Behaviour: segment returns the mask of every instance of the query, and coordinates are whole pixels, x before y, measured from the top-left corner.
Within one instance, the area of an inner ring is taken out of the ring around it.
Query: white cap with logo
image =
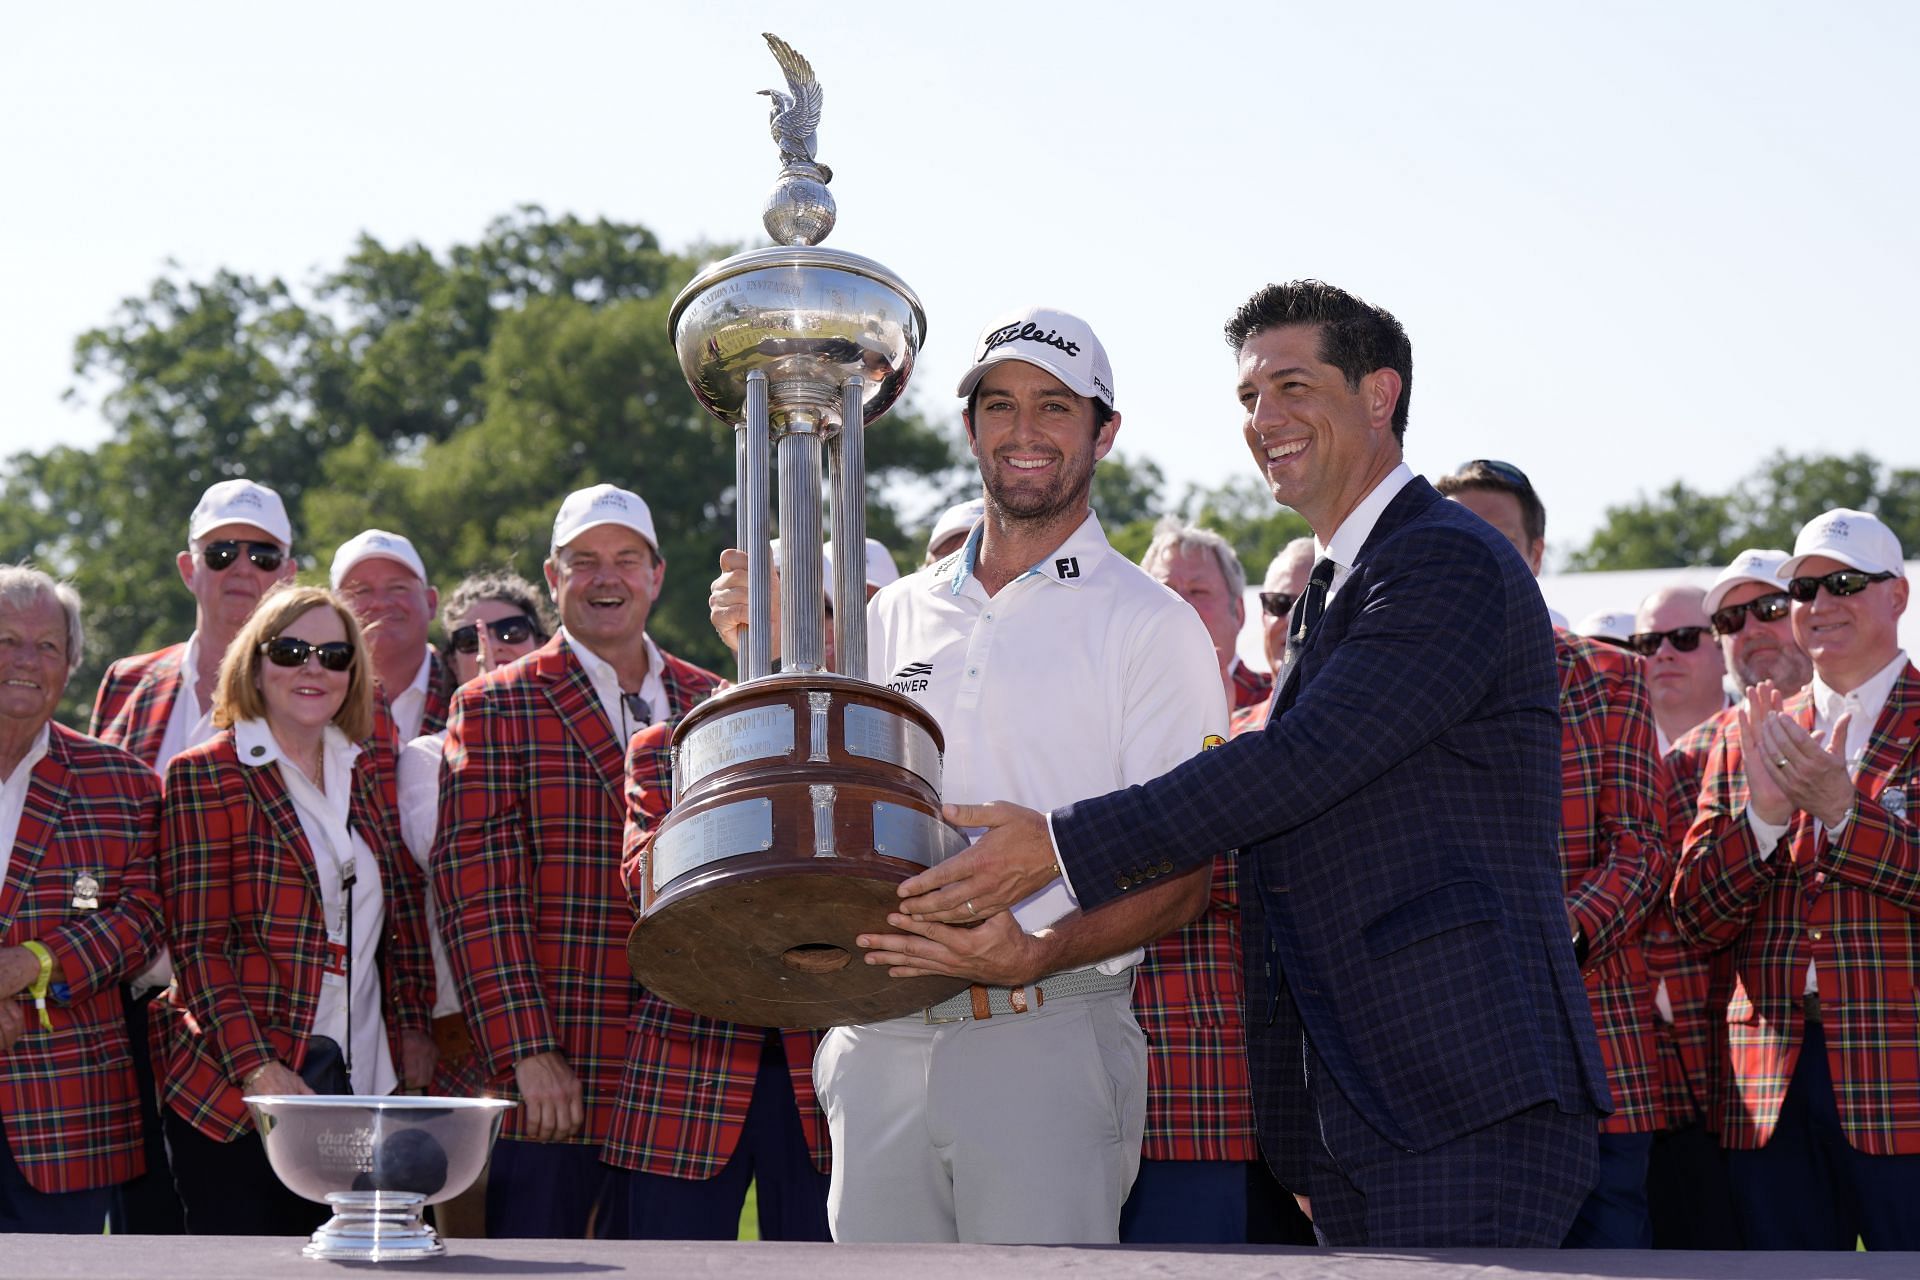
[[[196,541],[212,529],[229,524],[245,524],[261,530],[290,551],[292,542],[292,531],[283,500],[274,490],[247,479],[232,479],[216,483],[207,489],[192,512],[189,523],[189,541]]]
[[[899,574],[890,554],[877,539],[867,538],[866,543],[866,585],[870,588],[883,587],[898,579]],[[823,589],[828,603],[833,604],[835,596],[835,582],[833,568],[833,544],[829,542],[823,545]],[[777,574],[782,568],[782,547],[780,538],[772,538],[769,543],[772,567]]]
[[[1804,525],[1796,537],[1793,555],[1780,565],[1777,577],[1783,582],[1797,575],[1804,561],[1817,557],[1829,558],[1868,573],[1902,573],[1904,568],[1902,552],[1897,536],[1878,517],[1862,511],[1838,508],[1823,513]]]
[[[952,535],[968,531],[985,515],[985,497],[976,497],[950,507],[940,515],[929,536],[928,547],[929,551]]]
[[[1583,637],[1624,645],[1636,631],[1636,616],[1632,611],[1602,610],[1587,615],[1571,628],[1574,633]]]
[[[1007,359],[1019,360],[1050,372],[1077,395],[1101,400],[1111,409],[1114,405],[1113,375],[1105,349],[1086,321],[1061,310],[1029,306],[1000,315],[983,329],[974,347],[973,363],[958,385],[957,396],[968,398],[987,369],[994,364]]]
[[[405,536],[379,529],[368,529],[351,538],[337,549],[331,563],[330,580],[331,587],[338,590],[355,566],[368,559],[387,559],[408,568],[423,584],[428,580],[423,561],[410,541]]]
[[[1785,551],[1765,548],[1748,548],[1741,551],[1726,568],[1721,571],[1707,591],[1702,606],[1709,617],[1720,609],[1727,594],[1735,587],[1747,583],[1763,584],[1778,590],[1781,586],[1780,569],[1789,556]]]
[[[899,573],[891,555],[883,544],[874,538],[867,538],[865,549],[865,583],[870,588],[881,588],[899,579]],[[832,543],[828,542],[825,549],[830,561],[832,554]]]
[[[556,552],[582,533],[603,525],[611,524],[629,528],[643,537],[658,557],[659,545],[649,507],[636,493],[605,483],[569,493],[555,519],[551,549]]]

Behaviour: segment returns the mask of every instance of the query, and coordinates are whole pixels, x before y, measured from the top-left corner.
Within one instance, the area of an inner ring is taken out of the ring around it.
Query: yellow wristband
[[[54,964],[50,951],[39,941],[28,941],[22,944],[24,949],[38,960],[39,975],[28,991],[35,1004],[41,1029],[52,1030],[52,1022],[45,1003],[51,983]]]

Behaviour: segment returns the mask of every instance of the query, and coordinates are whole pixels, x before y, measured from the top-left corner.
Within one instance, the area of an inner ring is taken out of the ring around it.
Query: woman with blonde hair
[[[288,586],[269,592],[230,646],[219,670],[212,711],[215,737],[176,756],[167,770],[158,858],[176,979],[169,997],[161,1096],[172,1166],[191,1232],[203,1234],[295,1234],[314,1229],[329,1212],[288,1192],[270,1171],[243,1098],[265,1093],[391,1093],[400,1083],[425,1084],[434,1055],[427,1029],[433,991],[419,872],[402,847],[393,812],[359,743],[373,730],[373,681],[358,623],[340,599],[320,588]]]

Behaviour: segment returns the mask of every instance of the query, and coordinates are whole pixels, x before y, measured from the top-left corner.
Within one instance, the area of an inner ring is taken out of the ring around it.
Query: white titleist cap
[[[335,553],[330,570],[330,584],[336,591],[357,564],[369,559],[385,559],[399,564],[411,571],[423,584],[428,580],[424,564],[410,540],[402,535],[379,529],[369,529],[358,534],[341,545]]]
[[[934,526],[928,540],[929,551],[951,535],[968,531],[985,515],[985,497],[976,497],[950,507],[941,514]]]
[[[649,507],[637,494],[610,484],[601,484],[572,492],[564,501],[556,517],[552,538],[552,549],[557,551],[588,530],[607,524],[623,526],[641,535],[658,556],[659,545]]]
[[[1603,610],[1588,614],[1570,629],[1581,637],[1609,642],[1624,646],[1636,630],[1635,614],[1629,611]]]
[[[1085,321],[1068,313],[1042,307],[1025,307],[999,316],[982,330],[974,349],[973,364],[960,381],[956,395],[968,398],[988,367],[1002,360],[1013,359],[1029,363],[1054,375],[1075,394],[1101,400],[1110,408],[1114,405],[1113,375],[1106,351]]]
[[[1781,587],[1780,569],[1789,556],[1785,551],[1765,548],[1748,548],[1741,551],[1717,577],[1707,591],[1703,601],[1704,610],[1710,617],[1721,608],[1725,598],[1735,587],[1747,583],[1763,584],[1777,590]]]
[[[1816,517],[1801,529],[1796,538],[1793,555],[1781,564],[1777,575],[1782,582],[1794,577],[1805,560],[1815,557],[1827,557],[1868,573],[1903,572],[1903,557],[1898,538],[1878,517],[1862,511],[1841,508],[1828,511]]]
[[[214,484],[206,490],[191,514],[189,525],[189,541],[197,540],[210,530],[226,524],[245,524],[261,530],[290,551],[292,540],[291,527],[282,498],[274,491],[251,480],[231,479]]]

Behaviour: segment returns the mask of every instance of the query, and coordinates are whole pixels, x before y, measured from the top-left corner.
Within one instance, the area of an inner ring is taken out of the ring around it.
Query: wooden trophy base
[[[891,932],[885,917],[898,906],[897,885],[921,869],[909,864],[890,876],[869,862],[856,874],[805,862],[736,876],[720,872],[692,881],[656,903],[649,915],[632,929],[628,946],[630,964],[645,986],[673,1004],[740,1024],[781,1027],[822,1027],[879,1021],[913,1013],[965,989],[966,980],[949,978],[893,979],[885,967],[867,964],[854,938],[861,933]]]
[[[878,1021],[914,1013],[965,988],[958,978],[893,979],[882,966],[868,965],[855,939],[861,933],[886,933],[900,883],[966,846],[965,836],[940,818],[941,741],[936,723],[909,698],[869,682],[816,673],[761,678],[717,696],[688,714],[674,735],[676,805],[647,845],[640,870],[638,921],[628,940],[629,965],[641,984],[675,1005],[721,1020],[757,1026],[822,1027]]]

